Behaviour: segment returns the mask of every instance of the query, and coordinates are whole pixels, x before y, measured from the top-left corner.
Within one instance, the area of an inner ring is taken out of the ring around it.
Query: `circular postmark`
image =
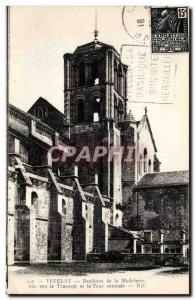
[[[136,41],[137,42],[141,45],[150,45],[150,34],[151,36],[150,29],[151,25],[150,16],[150,7],[146,6],[124,6],[122,12],[122,22],[125,30],[132,40]]]

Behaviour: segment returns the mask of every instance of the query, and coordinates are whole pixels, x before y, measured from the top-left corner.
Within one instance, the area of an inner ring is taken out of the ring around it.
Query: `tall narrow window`
[[[114,94],[114,116],[115,122],[118,122],[118,107],[117,98]]]
[[[99,64],[95,59],[91,64],[91,78],[92,84],[97,85],[99,84]]]
[[[62,200],[62,214],[65,215],[66,215],[67,205],[66,206],[66,202],[63,198]]]
[[[98,122],[99,120],[99,113],[95,112],[94,111],[93,118],[93,122]]]
[[[118,88],[118,92],[121,96],[122,95],[123,85],[123,80],[122,67],[123,66],[119,65],[118,70],[118,79],[117,77],[118,81],[118,85],[117,83]]]
[[[36,205],[38,200],[38,196],[36,192],[32,192],[31,197],[31,205],[35,205],[34,206]]]
[[[101,99],[98,97],[96,97],[93,102],[93,122],[98,122],[100,120],[101,106]]]
[[[118,122],[122,122],[123,120],[123,113],[124,113],[123,109],[123,105],[121,101],[119,101],[118,106]]]
[[[145,231],[144,234],[144,241],[148,243],[151,243],[152,241],[152,231]]]
[[[147,173],[147,150],[148,149],[144,148],[144,154],[143,152],[144,156],[144,173]]]
[[[85,208],[85,212],[86,220],[90,219],[89,218],[88,209],[88,205],[86,203]]]
[[[119,220],[119,214],[117,213],[115,217],[116,226],[118,224]]]
[[[152,170],[151,169],[152,163],[151,165],[151,160],[149,158],[148,165],[148,173],[151,173]]]
[[[38,196],[36,192],[32,192],[31,197],[31,204],[34,211],[34,212],[38,213]]]
[[[43,120],[44,116],[44,114],[43,107],[39,106],[38,106],[36,110],[36,114],[37,118],[38,118],[42,120]]]

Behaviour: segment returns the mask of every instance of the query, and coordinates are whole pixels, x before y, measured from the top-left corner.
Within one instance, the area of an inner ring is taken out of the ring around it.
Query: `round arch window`
[[[38,201],[38,196],[36,192],[32,192],[31,197],[31,205],[36,206]]]
[[[144,148],[144,154],[143,152],[144,160],[144,173],[147,173],[147,150],[148,149]]]
[[[100,120],[101,106],[101,101],[100,97],[95,97],[93,101],[93,122],[98,122]]]

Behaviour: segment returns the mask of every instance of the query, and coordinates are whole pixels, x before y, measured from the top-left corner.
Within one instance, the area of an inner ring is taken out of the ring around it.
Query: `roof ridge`
[[[30,111],[31,108],[39,101],[43,101],[50,105],[52,107],[61,114],[64,115],[63,112],[62,112],[58,109],[46,99],[41,96],[40,96],[29,109],[28,111]]]
[[[189,171],[187,170],[184,171],[180,170],[178,171],[158,172],[147,173],[143,175],[141,179],[139,180],[135,186],[135,189],[140,188],[169,186],[188,185],[189,183]]]

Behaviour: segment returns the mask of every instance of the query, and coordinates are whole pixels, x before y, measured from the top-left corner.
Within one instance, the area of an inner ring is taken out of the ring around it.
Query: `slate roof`
[[[124,238],[124,239],[128,238],[129,240],[130,236],[132,239],[132,237],[138,239],[139,237],[138,232],[136,231],[131,231],[126,229],[122,227],[117,227],[110,224],[108,224],[109,232],[109,239],[120,239]]]
[[[109,240],[108,243],[108,247],[110,251],[124,251],[129,249],[130,245],[130,240],[126,239],[127,240],[121,239],[122,240],[118,239],[120,240]]]
[[[33,115],[35,114],[34,111],[35,111],[37,107],[43,107],[43,109],[45,109],[47,108],[48,113],[47,117],[44,117],[41,121],[45,123],[49,126],[53,128],[55,130],[59,132],[63,131],[65,122],[64,114],[57,109],[50,103],[45,99],[41,97],[31,106],[31,107],[28,111],[29,114]]]
[[[165,243],[167,242],[171,242],[180,241],[182,237],[182,230],[180,229],[172,229],[173,228],[169,229],[153,230],[151,230],[152,234],[152,241],[155,243],[160,241],[160,230],[163,234],[163,239]],[[144,230],[142,231],[140,231],[139,234],[142,239],[144,239]],[[186,239],[188,239],[188,231],[184,231],[186,232]]]
[[[189,183],[189,171],[174,171],[170,172],[162,172],[150,173],[146,174],[139,180],[137,184],[134,188],[137,189],[147,188],[152,187],[169,186],[188,185]]]
[[[177,229],[173,230],[169,229],[171,230],[165,230],[164,233],[164,242],[179,241],[180,241],[182,236],[181,235],[181,230]]]
[[[40,96],[30,108],[27,112],[31,114],[32,110],[38,105],[43,104],[44,106],[44,104],[48,106],[46,107],[50,108],[48,109],[54,111],[58,117],[64,117],[64,114],[60,111],[47,100],[45,98],[41,97]]]

